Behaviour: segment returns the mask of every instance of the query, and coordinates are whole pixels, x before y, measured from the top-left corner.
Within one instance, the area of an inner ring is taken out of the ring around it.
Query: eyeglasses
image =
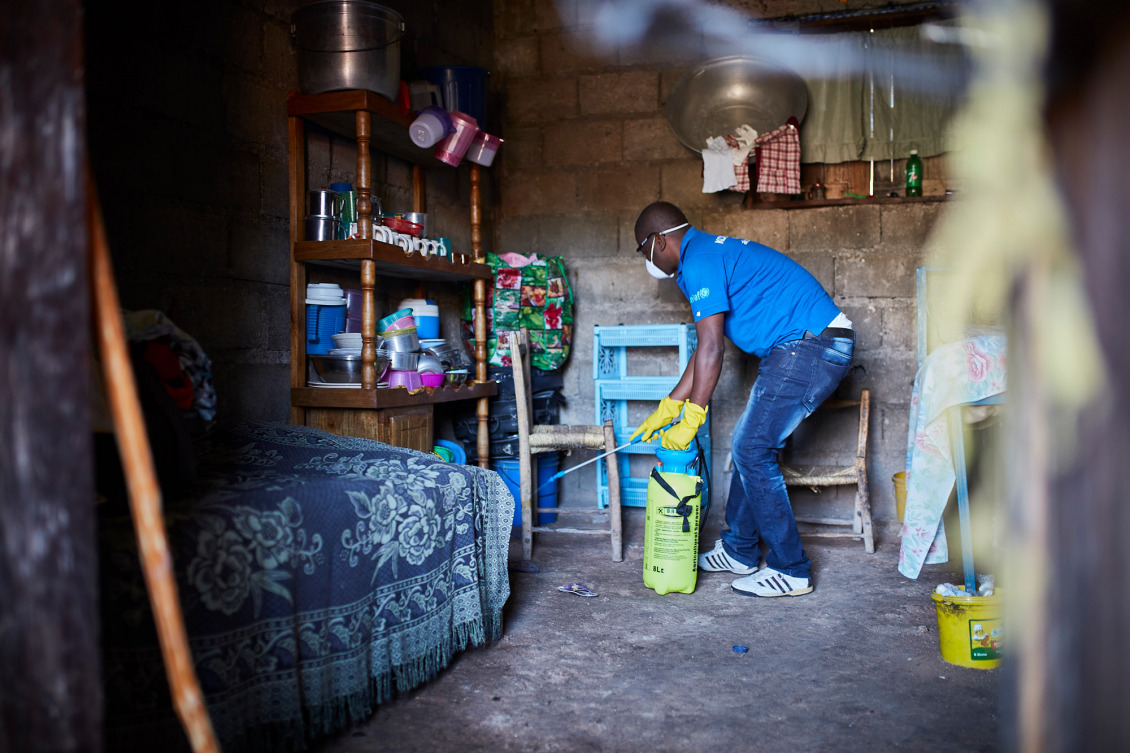
[[[688,226],[690,225],[686,222],[663,231],[649,233],[637,247],[637,253],[644,253],[645,246],[647,245],[652,236],[660,237]]]

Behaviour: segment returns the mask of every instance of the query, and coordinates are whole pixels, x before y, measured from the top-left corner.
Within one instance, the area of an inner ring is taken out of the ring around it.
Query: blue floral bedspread
[[[310,740],[364,719],[384,700],[431,679],[459,650],[501,637],[502,608],[509,595],[507,556],[514,501],[503,481],[493,471],[442,462],[439,457],[303,427],[260,423],[229,426],[201,443],[197,486],[184,498],[166,503],[166,517],[180,596],[195,665],[223,751],[300,750]],[[174,750],[184,738],[168,707],[168,692],[128,516],[120,507],[102,516],[102,567],[108,750]]]

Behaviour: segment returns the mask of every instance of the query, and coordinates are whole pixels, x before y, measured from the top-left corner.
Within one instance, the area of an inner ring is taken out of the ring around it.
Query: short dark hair
[[[678,207],[668,202],[660,201],[651,204],[644,208],[636,221],[634,230],[637,240],[650,234],[660,232],[687,222],[687,218]]]

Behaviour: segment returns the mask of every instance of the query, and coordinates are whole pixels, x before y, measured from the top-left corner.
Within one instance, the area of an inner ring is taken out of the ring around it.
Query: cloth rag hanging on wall
[[[756,143],[757,192],[764,193],[795,194],[801,193],[800,176],[800,149],[799,132],[794,118],[790,118],[789,122],[772,131],[758,137]]]
[[[731,150],[724,137],[712,137],[707,139],[707,148],[702,151],[703,163],[703,193],[713,193],[727,189],[735,185],[736,179]]]

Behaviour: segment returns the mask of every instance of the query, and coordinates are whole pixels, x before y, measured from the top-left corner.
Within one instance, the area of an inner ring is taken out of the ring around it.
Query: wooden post
[[[485,302],[486,298],[486,280],[476,279],[473,284],[475,352],[476,369],[475,380],[484,383],[488,377],[487,362],[487,336]],[[471,163],[470,168],[470,193],[471,243],[472,257],[475,262],[485,262],[485,257],[482,246],[481,209],[481,173],[479,164]],[[480,398],[477,405],[478,431],[477,439],[478,465],[487,469],[489,461],[489,398]]]
[[[372,235],[371,200],[370,112],[358,109],[355,114],[356,144],[357,148],[356,177],[358,228],[361,239],[370,240]],[[362,390],[376,389],[375,359],[376,355],[375,338],[375,263],[370,259],[362,259],[361,263],[362,319]]]
[[[289,210],[290,218],[290,250],[288,255],[290,266],[291,325],[290,330],[291,345],[290,384],[292,388],[305,386],[307,378],[305,350],[306,329],[305,324],[305,294],[307,277],[305,265],[295,261],[293,255],[296,241],[304,240],[304,219],[306,211],[304,123],[301,118],[292,116],[288,120],[288,136],[289,148],[288,164],[290,192]],[[305,425],[305,408],[291,405],[289,416],[290,424]]]

